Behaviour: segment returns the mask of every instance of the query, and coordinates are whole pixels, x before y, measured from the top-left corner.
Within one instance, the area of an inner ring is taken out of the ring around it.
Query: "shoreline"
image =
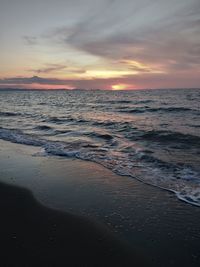
[[[136,252],[136,255],[143,255],[142,258],[150,260],[148,266],[194,266],[199,266],[200,260],[199,248],[200,234],[200,228],[198,222],[200,218],[200,209],[177,199],[169,192],[150,186],[144,184],[129,177],[117,175],[97,164],[86,161],[68,159],[56,157],[44,157],[40,156],[40,148],[16,144],[0,140],[0,182],[23,187],[29,189],[37,200],[44,206],[52,208],[58,212],[72,214],[77,214],[74,216],[86,217],[106,226],[113,235],[122,240],[130,244],[132,252]]]

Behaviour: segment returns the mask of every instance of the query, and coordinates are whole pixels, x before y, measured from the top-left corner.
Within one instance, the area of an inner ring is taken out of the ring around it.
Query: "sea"
[[[102,165],[117,174],[123,176],[128,176],[132,179],[136,179],[144,183],[173,192],[176,197],[193,205],[200,206],[200,89],[170,89],[148,90],[118,91],[92,90],[6,90],[0,90],[0,139],[16,143],[41,147],[40,153],[33,156],[71,157],[94,162]]]

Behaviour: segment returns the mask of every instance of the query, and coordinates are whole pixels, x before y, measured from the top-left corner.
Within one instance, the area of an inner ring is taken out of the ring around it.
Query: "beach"
[[[176,199],[173,194],[144,184],[130,177],[119,176],[101,166],[91,162],[59,157],[44,157],[39,148],[12,143],[0,140],[0,159],[1,197],[1,210],[3,217],[1,230],[4,238],[0,240],[2,246],[5,242],[4,254],[11,264],[6,266],[19,266],[18,261],[22,262],[21,266],[27,262],[34,265],[38,260],[51,266],[62,266],[61,263],[75,262],[74,266],[137,266],[142,265],[144,259],[148,266],[199,266],[200,258],[199,248],[200,232],[199,226],[200,212],[199,208]],[[10,252],[15,252],[13,257],[9,257]],[[20,186],[27,189],[19,189]]]
[[[112,232],[102,224],[88,218],[79,215],[73,215],[69,213],[58,211],[47,208],[39,203],[34,197],[32,193],[26,189],[14,186],[13,187],[8,180],[9,184],[0,183],[0,196],[1,220],[0,224],[1,248],[1,266],[132,266],[136,264],[143,264],[144,261],[137,255],[133,253],[127,244],[114,236]],[[6,156],[7,160],[17,157],[15,149],[12,155],[10,149]],[[3,151],[2,148],[8,145],[1,142],[1,156]],[[13,162],[9,162],[7,166],[11,170],[13,166]],[[15,171],[23,173],[23,170],[15,167]],[[2,164],[1,167],[1,178],[6,172],[2,175]],[[12,176],[11,180],[16,178]],[[12,144],[10,148],[14,147]]]
[[[76,267],[200,267],[200,78],[200,0],[174,0],[170,1],[124,0],[81,1],[47,0],[22,0],[8,1],[1,1],[0,18],[1,53],[0,82],[0,267],[58,267],[63,266]]]

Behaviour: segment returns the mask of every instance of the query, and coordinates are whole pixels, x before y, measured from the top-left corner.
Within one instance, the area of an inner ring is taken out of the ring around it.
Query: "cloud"
[[[27,77],[15,77],[0,79],[0,88],[37,88],[65,88],[94,89],[111,89],[113,85],[122,84],[128,84],[130,89],[151,88],[199,88],[199,81],[200,71],[197,73],[187,71],[187,75],[173,73],[169,75],[163,73],[159,75],[152,73],[143,73],[140,75],[129,76],[117,78],[111,78],[103,79],[99,78],[91,79],[75,79],[77,80],[69,79],[44,78],[39,76]]]
[[[168,72],[172,68],[178,71],[187,68],[195,68],[200,66],[200,4],[199,0],[183,1],[175,0],[166,1],[162,0],[152,2],[147,0],[137,1],[130,1],[122,4],[118,0],[110,2],[104,1],[103,4],[97,9],[92,8],[89,16],[83,16],[82,20],[73,25],[56,29],[52,38],[57,38],[63,45],[70,46],[85,53],[103,58],[109,61],[128,59],[144,63],[154,63],[163,65]]]
[[[42,67],[44,68],[29,70],[32,72],[39,73],[37,74],[41,73],[45,73],[44,74],[53,72],[66,69],[67,67],[65,65],[59,64],[47,64],[46,67]]]
[[[37,44],[38,42],[38,38],[34,36],[23,36],[23,40],[24,40],[26,45],[32,46]]]
[[[43,78],[38,76],[35,76],[31,77],[14,77],[2,79],[0,79],[0,84],[13,84],[17,85],[24,84],[31,84],[35,83],[42,84],[55,84],[53,85],[60,84],[66,84],[66,81],[61,79],[51,78]]]
[[[34,36],[35,30],[23,37],[26,44],[30,46],[38,45],[32,49],[36,58],[35,66],[43,66],[30,70],[35,77],[14,77],[1,79],[0,83],[2,87],[6,85],[12,86],[16,85],[23,86],[52,85],[69,86],[77,88],[110,88],[112,84],[131,84],[133,88],[186,87],[200,87],[200,0],[136,0],[132,1],[128,0],[84,0],[70,0],[63,3],[66,7],[66,16],[55,21],[50,18],[49,23],[39,26],[38,36]],[[47,62],[67,62],[67,64],[44,64],[43,60]],[[58,77],[50,79],[38,76],[47,76]],[[59,75],[69,79],[58,79]]]

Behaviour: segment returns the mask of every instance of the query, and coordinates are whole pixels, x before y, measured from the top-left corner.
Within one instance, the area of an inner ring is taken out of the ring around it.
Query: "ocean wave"
[[[160,144],[163,145],[168,145],[170,148],[170,145],[184,147],[191,147],[199,148],[200,146],[200,137],[195,135],[180,133],[182,132],[178,132],[159,130],[155,130],[147,131],[141,130],[137,128],[134,128],[128,125],[126,125],[123,127],[118,131],[123,132],[124,132],[126,138],[133,141],[144,142],[150,141],[149,144],[154,143]]]
[[[185,186],[185,188],[180,192],[175,191],[174,193],[176,194],[177,198],[183,201],[196,206],[200,206],[200,190],[199,186],[198,188],[193,188],[193,190],[191,190],[191,188],[187,186]]]
[[[86,134],[87,135],[89,135],[91,137],[101,138],[108,141],[113,139],[113,136],[107,133],[102,133],[94,132]]]
[[[0,112],[0,116],[4,117],[5,115],[5,117],[14,116],[20,116],[21,114],[22,113],[8,112]]]
[[[40,102],[36,104],[39,105],[43,105],[41,106],[48,104],[45,102]]]
[[[199,114],[200,114],[199,110],[193,109],[182,107],[170,107],[166,108],[160,107],[156,108],[146,107],[136,107],[132,109],[130,107],[124,106],[126,107],[121,107],[117,110],[120,112],[129,113],[136,113],[155,112],[170,112],[174,113],[181,112],[193,112]]]
[[[70,117],[69,118],[63,117],[49,117],[43,121],[48,122],[59,124],[60,124],[68,122],[70,122],[74,121],[74,119]]]
[[[43,146],[45,143],[45,141],[33,135],[28,134],[24,134],[22,131],[15,129],[10,129],[0,128],[0,138],[7,141],[12,141],[10,142],[16,143],[28,145],[39,146]]]
[[[156,100],[145,99],[143,100],[110,100],[104,101],[104,103],[117,104],[137,104],[135,105],[139,104],[143,104],[156,102],[154,101]]]
[[[200,137],[189,134],[184,134],[179,132],[165,131],[158,131],[152,130],[154,131],[149,131],[144,133],[139,137],[143,139],[143,140],[147,140],[159,142],[175,142],[193,145],[198,146],[200,145]]]
[[[195,128],[200,128],[200,125],[196,125],[192,124],[193,125],[190,124],[187,126]]]
[[[52,130],[52,127],[45,125],[39,125],[34,128],[36,130],[47,131]]]
[[[156,101],[154,100],[147,99],[145,100],[140,100],[135,103],[141,104],[152,103]]]
[[[146,111],[145,107],[136,108],[138,107],[131,109],[133,108],[131,108],[128,106],[121,106],[123,107],[118,107],[116,108],[118,112],[125,113],[142,113],[146,112]]]
[[[162,108],[164,107],[160,107],[158,108],[151,108],[147,109],[147,111],[152,112],[157,112],[161,111],[168,112],[178,112],[193,111],[197,111],[189,108],[181,107],[170,107]]]
[[[104,103],[109,104],[124,104],[122,103],[127,104],[134,102],[131,100],[107,100],[103,101]]]
[[[200,180],[199,173],[191,168],[191,167],[184,164],[173,164],[161,160],[155,157],[155,155],[150,151],[143,149],[139,149],[137,144],[136,148],[133,144],[123,146],[119,139],[114,148],[109,142],[113,137],[102,133],[95,133],[95,135],[106,140],[105,144],[99,144],[79,138],[78,140],[67,142],[46,140],[38,137],[37,135],[26,134],[19,130],[13,129],[0,128],[0,138],[4,140],[27,145],[39,146],[44,150],[47,155],[67,157],[74,157],[85,160],[89,160],[98,163],[120,175],[127,175],[137,179],[143,182],[175,193],[178,198],[194,205],[200,206]],[[154,133],[149,133],[149,137],[153,137]]]

